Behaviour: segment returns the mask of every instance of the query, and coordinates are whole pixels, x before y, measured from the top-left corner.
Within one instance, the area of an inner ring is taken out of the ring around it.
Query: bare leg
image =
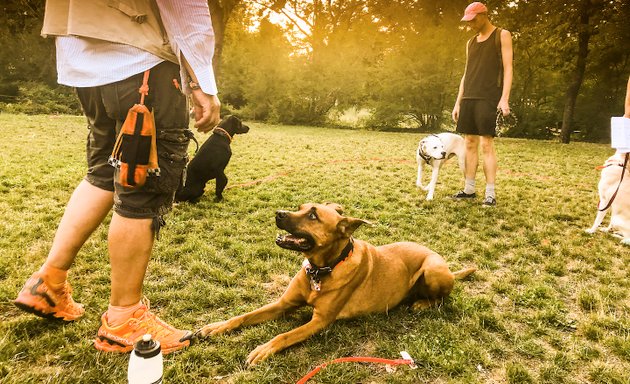
[[[64,270],[69,269],[83,244],[102,222],[110,210],[113,204],[113,192],[107,191],[94,186],[84,180],[76,188],[68,203],[64,214],[59,225],[46,261],[47,265]]]
[[[68,271],[84,243],[100,224],[110,210],[113,204],[113,193],[94,186],[84,180],[77,186],[70,199],[56,232],[55,237],[47,258],[42,267],[29,278],[13,303],[21,309],[43,317],[52,317],[68,321],[72,321],[81,317],[84,313],[83,305],[75,302],[71,295],[71,288],[67,280]]]
[[[143,283],[154,240],[154,234],[151,227],[153,219],[137,219],[127,218],[114,213],[111,222],[108,239],[111,269],[111,290],[110,305],[123,307],[134,305],[141,300]]]
[[[142,284],[153,244],[152,219],[130,219],[113,213],[108,240],[112,274],[112,288],[110,304],[117,306],[126,306],[138,303],[142,296]],[[65,270],[69,269],[81,247],[103,220],[110,210],[113,204],[113,192],[103,190],[90,184],[86,181],[82,181],[72,195],[58,229],[46,262],[50,266]]]
[[[478,165],[478,156],[479,136],[475,135],[466,135],[465,138],[466,147],[465,176],[466,179],[475,179],[477,169]]]
[[[487,185],[488,184],[495,184],[497,168],[497,160],[493,137],[489,136],[481,136],[481,145],[484,158],[483,167]]]

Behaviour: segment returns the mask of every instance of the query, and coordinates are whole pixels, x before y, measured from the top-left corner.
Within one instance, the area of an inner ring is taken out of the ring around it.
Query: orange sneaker
[[[177,329],[160,319],[153,313],[149,309],[149,301],[145,298],[140,308],[136,310],[132,317],[123,324],[119,326],[113,327],[109,326],[107,320],[107,311],[103,314],[101,319],[102,323],[95,341],[95,347],[99,350],[107,352],[129,352],[133,350],[133,344],[145,334],[151,334],[154,339],[160,342],[163,355],[183,348],[189,346],[193,335],[191,331]]]
[[[82,316],[85,311],[82,304],[76,303],[71,296],[72,290],[70,285],[67,281],[60,290],[53,290],[46,282],[43,275],[37,272],[28,279],[20,292],[14,302],[17,307],[23,310],[45,318],[60,319],[66,321],[73,321]]]

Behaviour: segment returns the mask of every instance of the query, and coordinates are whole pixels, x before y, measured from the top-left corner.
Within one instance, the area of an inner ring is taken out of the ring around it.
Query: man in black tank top
[[[478,163],[478,148],[480,143],[483,153],[483,167],[486,180],[485,198],[482,205],[486,207],[496,206],[495,184],[497,165],[497,160],[494,145],[494,138],[496,134],[496,114],[499,109],[504,116],[510,113],[509,98],[512,81],[512,39],[509,31],[495,27],[489,20],[487,7],[479,2],[474,2],[467,7],[462,21],[467,22],[469,28],[477,33],[467,44],[467,60],[464,74],[460,83],[458,95],[452,114],[453,119],[457,122],[457,132],[464,134],[466,145],[465,188],[452,197],[456,199],[471,199],[476,197],[475,179]]]

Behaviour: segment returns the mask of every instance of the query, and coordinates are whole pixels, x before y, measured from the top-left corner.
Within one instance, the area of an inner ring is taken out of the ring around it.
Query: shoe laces
[[[136,318],[136,324],[143,328],[143,331],[152,335],[156,339],[160,340],[162,338],[173,334],[176,329],[163,321],[156,315],[150,311],[149,300],[145,298],[142,300],[146,307],[143,314],[138,318]]]
[[[73,301],[71,294],[72,294],[72,289],[70,285],[67,281],[65,281],[62,287],[57,289],[52,288],[50,285],[46,284],[47,289],[52,293],[58,297],[61,301],[68,303],[72,303]]]
[[[63,296],[67,296],[67,297],[71,296],[72,292],[72,289],[69,283],[66,281],[63,286],[60,292]]]

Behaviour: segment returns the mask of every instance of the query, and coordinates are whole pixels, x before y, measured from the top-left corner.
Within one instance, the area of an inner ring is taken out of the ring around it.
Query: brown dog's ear
[[[368,221],[356,218],[348,217],[344,217],[337,225],[337,229],[345,236],[350,237],[354,232],[357,229],[364,224],[370,225],[372,224]]]
[[[326,202],[325,205],[330,207],[334,209],[335,209],[335,211],[341,215],[343,215],[343,207],[340,205],[336,203]]]

